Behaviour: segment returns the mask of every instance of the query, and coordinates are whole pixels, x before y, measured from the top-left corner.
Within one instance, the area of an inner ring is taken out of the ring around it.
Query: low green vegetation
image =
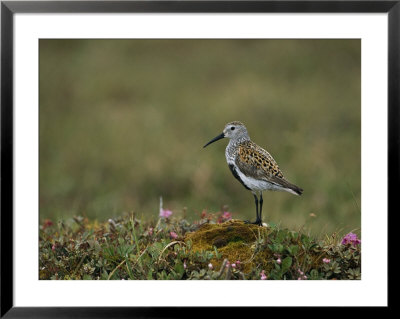
[[[170,211],[161,211],[161,217],[156,221],[143,221],[130,214],[101,223],[82,217],[70,218],[55,224],[47,218],[40,226],[39,251],[39,278],[43,280],[49,279],[68,280],[186,280],[197,279],[282,280],[361,279],[361,243],[356,234],[350,233],[346,235],[333,234],[320,239],[312,238],[301,230],[289,230],[273,224],[261,227],[231,218],[231,214],[227,212],[211,214],[204,211],[198,219],[191,224],[183,217],[174,217]]]

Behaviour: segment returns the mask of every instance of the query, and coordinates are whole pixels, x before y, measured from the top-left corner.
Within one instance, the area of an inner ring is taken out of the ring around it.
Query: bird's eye
[[[231,129],[232,131],[235,130],[235,127],[232,126]]]

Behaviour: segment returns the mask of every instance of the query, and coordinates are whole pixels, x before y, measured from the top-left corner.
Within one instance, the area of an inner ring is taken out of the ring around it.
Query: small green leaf
[[[293,245],[289,247],[288,248],[289,253],[293,256],[296,256],[298,252],[299,248],[297,245]]]
[[[282,262],[281,266],[282,270],[281,269],[282,274],[286,273],[288,271],[292,264],[292,259],[291,257],[287,257],[283,259]]]
[[[184,267],[182,262],[180,261],[178,261],[175,266],[174,269],[178,276],[178,279],[182,278],[182,277],[184,273]]]

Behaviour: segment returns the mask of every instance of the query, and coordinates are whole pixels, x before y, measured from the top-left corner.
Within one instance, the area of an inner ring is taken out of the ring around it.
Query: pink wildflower
[[[161,209],[160,211],[160,215],[158,216],[165,218],[169,218],[173,213],[172,211],[168,210]]]
[[[264,270],[262,270],[261,273],[260,279],[262,280],[266,280],[267,278],[267,277],[264,272]]]
[[[228,212],[225,212],[221,215],[220,216],[217,221],[218,223],[222,223],[224,222],[232,219],[232,214]]]
[[[347,234],[343,237],[341,244],[344,245],[350,244],[354,246],[361,244],[361,240],[359,239],[358,239],[357,235],[351,232]]]
[[[52,226],[53,224],[53,222],[49,219],[45,219],[43,223],[43,230],[47,228],[48,227]]]
[[[279,264],[281,264],[281,259],[279,258],[275,261]]]
[[[325,262],[326,264],[330,263],[331,260],[327,258],[325,258],[322,260],[324,264]]]
[[[209,263],[208,266],[209,269],[213,269],[213,267],[212,263]]]
[[[170,237],[174,239],[178,238],[178,236],[175,232],[171,231],[170,233]]]
[[[52,247],[52,251],[55,251],[56,245],[57,244],[53,244]]]
[[[187,267],[186,261],[185,259],[183,265],[184,269],[188,268]]]
[[[233,262],[231,266],[233,267],[231,268],[236,268],[236,264],[234,263]]]

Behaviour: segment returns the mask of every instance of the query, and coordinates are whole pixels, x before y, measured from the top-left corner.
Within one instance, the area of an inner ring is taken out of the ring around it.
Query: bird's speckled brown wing
[[[299,195],[302,193],[302,189],[286,180],[272,156],[267,151],[250,141],[245,141],[239,145],[235,163],[241,172],[247,176],[267,181],[285,188],[291,189]]]
[[[269,180],[271,176],[275,176],[279,178],[283,178],[283,175],[273,157],[266,151],[254,143],[250,141],[245,141],[239,145],[235,163],[238,167],[245,175],[253,177],[257,179],[264,179]]]

